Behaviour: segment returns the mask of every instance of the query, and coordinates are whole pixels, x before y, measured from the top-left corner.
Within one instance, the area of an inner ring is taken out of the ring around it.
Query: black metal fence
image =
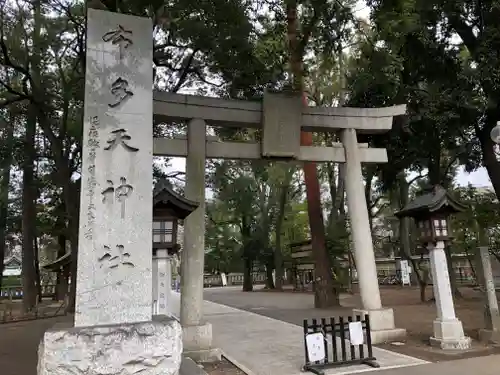
[[[343,317],[336,318],[332,317],[328,319],[324,318],[320,319],[312,319],[310,324],[308,320],[303,321],[304,335],[305,357],[305,364],[302,371],[308,371],[320,375],[324,374],[323,370],[330,368],[347,365],[364,364],[378,369],[379,365],[373,355],[369,317],[367,314],[363,319],[358,314],[355,321],[350,315],[347,320]],[[323,360],[319,361],[310,361],[308,352],[307,341],[307,335],[314,333],[321,333],[323,337],[323,341],[325,356]],[[352,345],[350,341],[349,328],[349,323],[360,322],[362,327],[364,339],[363,344],[357,345]]]

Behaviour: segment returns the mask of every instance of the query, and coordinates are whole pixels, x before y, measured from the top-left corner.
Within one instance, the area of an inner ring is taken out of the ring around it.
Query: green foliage
[[[372,18],[377,32],[378,46],[383,45],[394,59],[401,64],[399,98],[410,105],[410,128],[417,147],[426,145],[424,155],[416,154],[416,164],[412,160],[409,164],[429,167],[430,180],[435,183],[445,179],[446,165],[458,161],[464,164],[469,171],[484,165],[487,169],[496,192],[500,195],[500,165],[495,155],[494,146],[489,137],[490,130],[500,118],[499,71],[498,54],[492,53],[500,43],[500,27],[496,21],[500,4],[496,1],[488,1],[477,4],[459,0],[449,1],[440,0],[430,1],[419,0],[405,1],[373,0],[367,2],[373,9]],[[415,142],[408,143],[410,151]],[[441,150],[439,159],[435,150]],[[449,159],[442,163],[442,157]]]
[[[224,272],[226,273],[242,271],[241,258],[241,247],[240,234],[236,225],[231,220],[227,221],[227,206],[221,201],[211,201],[206,205],[207,214],[207,218],[205,238],[206,253],[205,258],[205,268],[207,272]]]
[[[466,251],[472,254],[478,246],[488,244],[492,252],[500,257],[500,205],[494,191],[483,190],[469,186],[467,187],[458,189],[456,193],[461,202],[466,204],[468,208],[464,213],[457,214],[452,224],[454,236],[457,238],[454,242],[455,251],[460,252]],[[486,238],[487,243],[482,243],[484,238]]]

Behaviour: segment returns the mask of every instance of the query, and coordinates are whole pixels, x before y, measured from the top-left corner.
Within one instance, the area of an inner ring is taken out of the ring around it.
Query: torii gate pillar
[[[205,121],[201,119],[192,119],[188,124],[187,156],[186,161],[186,176],[185,195],[187,199],[199,202],[199,206],[184,220],[184,234],[183,251],[181,263],[181,295],[180,318],[183,329],[183,338],[184,354],[197,361],[207,361],[220,358],[221,354],[219,350],[212,348],[212,324],[202,321],[203,289],[205,234],[205,172],[206,150],[206,128]]]

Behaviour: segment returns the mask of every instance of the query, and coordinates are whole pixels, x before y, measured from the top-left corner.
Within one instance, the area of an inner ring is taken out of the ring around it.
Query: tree
[[[241,265],[241,254],[240,250],[241,246],[240,235],[237,225],[234,224],[232,219],[228,220],[228,208],[224,201],[217,200],[207,203],[207,220],[205,240],[207,251],[205,258],[205,268],[208,273],[223,273],[240,272],[242,268]]]
[[[459,90],[455,92],[455,98],[459,103],[459,117],[454,124],[455,129],[461,129],[466,135],[469,145],[466,164],[467,170],[472,170],[482,165],[486,168],[498,197],[500,193],[500,165],[495,153],[495,146],[488,134],[500,118],[499,105],[498,57],[495,52],[500,40],[500,27],[496,21],[500,12],[500,4],[496,1],[483,1],[478,4],[465,1],[402,1],[398,2],[381,0],[367,2],[374,8],[373,19],[377,28],[381,33],[381,39],[387,42],[393,51],[414,67],[426,70],[426,78],[433,77],[442,83],[446,76],[445,85],[450,89],[459,85]],[[429,48],[430,40],[434,48]],[[413,72],[413,68],[406,71]]]
[[[31,177],[29,165],[36,159],[43,159],[42,164],[51,166],[51,179],[62,200],[60,206],[64,211],[54,211],[66,228],[65,235],[71,243],[72,261],[72,290],[70,302],[70,311],[74,304],[78,241],[79,195],[80,186],[78,176],[81,160],[82,120],[85,62],[85,16],[86,6],[96,6],[95,0],[91,5],[78,2],[51,1],[33,2],[20,1],[7,4],[1,11],[0,46],[0,60],[7,73],[0,78],[0,83],[7,93],[0,97],[2,108],[18,103],[26,109],[31,108],[32,117],[27,138],[33,144],[33,129],[42,128],[44,148],[35,150],[44,156],[28,153],[28,145],[22,155],[25,165],[26,194],[35,194],[28,181],[36,180],[36,176]],[[156,0],[147,2],[131,1],[113,2],[105,1],[97,6],[138,15],[154,16],[154,29],[152,35],[154,42],[155,84],[160,88],[175,92],[183,88],[198,85],[201,91],[252,92],[262,87],[256,71],[268,69],[253,55],[254,47],[251,35],[254,30],[247,14],[250,5],[246,2],[215,0],[201,4],[190,0],[179,0],[168,4]],[[34,4],[39,10],[36,25],[44,30],[37,36],[33,29],[34,13],[25,9],[32,9]],[[210,79],[222,78],[223,84],[211,84]],[[158,124],[154,132],[165,131],[165,124]],[[37,215],[25,215],[25,226],[28,230],[27,220],[32,219]],[[23,204],[28,209],[32,200],[26,197]],[[33,242],[25,238],[25,247]],[[33,237],[32,229],[25,237]],[[27,255],[26,264],[33,263]],[[26,247],[26,253],[32,254]]]
[[[286,16],[289,70],[291,86],[295,91],[304,92],[304,59],[309,47],[311,51],[327,55],[337,50],[335,45],[344,35],[346,28],[343,28],[350,19],[352,14],[348,4],[344,5],[339,2],[318,1],[313,3],[287,0],[284,7]],[[326,240],[321,203],[319,182],[315,163],[304,163],[304,177],[305,181],[313,252],[315,263],[316,286],[315,288],[317,307],[327,307],[334,306],[339,304],[337,292],[334,285],[330,258],[326,246]],[[301,132],[301,145],[312,145],[313,141],[311,133]],[[299,5],[302,11],[299,18]]]
[[[456,193],[461,202],[467,205],[467,209],[464,213],[457,214],[452,223],[453,232],[455,239],[452,244],[456,251],[465,252],[470,255],[474,255],[478,246],[489,246],[490,251],[495,258],[500,261],[500,205],[495,193],[491,191],[474,187],[470,185],[468,187],[457,189]]]

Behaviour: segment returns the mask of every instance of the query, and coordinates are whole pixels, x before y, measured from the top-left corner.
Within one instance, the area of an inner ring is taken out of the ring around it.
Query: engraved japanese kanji
[[[114,108],[118,107],[121,103],[127,100],[134,95],[132,91],[128,90],[128,85],[129,85],[128,81],[120,77],[114,81],[111,87],[111,94],[115,97],[116,101],[113,103],[108,104],[109,107]]]
[[[111,131],[112,136],[107,142],[108,146],[103,149],[113,151],[118,145],[120,145],[126,150],[132,152],[137,152],[139,149],[128,144],[131,139],[131,136],[127,134],[126,130],[122,128]]]
[[[113,196],[115,196],[117,201],[121,203],[121,218],[124,219],[125,217],[125,202],[129,197],[132,193],[134,189],[132,185],[128,184],[125,177],[120,177],[120,184],[115,188],[113,180],[107,180],[108,187],[101,192],[102,198],[102,203],[108,203],[113,202]]]
[[[96,208],[94,204],[95,188],[97,184],[95,175],[96,153],[99,146],[99,137],[98,128],[100,125],[99,117],[94,116],[89,119],[91,125],[88,134],[87,146],[88,148],[88,164],[87,169],[88,173],[86,187],[87,191],[87,195],[89,198],[87,209],[87,227],[84,233],[85,238],[90,241],[93,237],[93,231],[96,217],[95,212]]]
[[[130,261],[130,257],[131,257],[130,253],[126,252],[123,245],[117,244],[115,252],[112,251],[110,246],[106,245],[103,246],[105,254],[98,259],[101,264],[101,268],[105,266],[111,269],[117,268],[118,266],[135,267],[134,263]]]
[[[123,26],[119,25],[116,29],[110,31],[104,34],[102,38],[104,42],[110,42],[114,45],[118,45],[119,47],[120,61],[123,56],[123,50],[128,48],[129,46],[133,44],[132,38],[133,34],[131,30],[126,30]]]

